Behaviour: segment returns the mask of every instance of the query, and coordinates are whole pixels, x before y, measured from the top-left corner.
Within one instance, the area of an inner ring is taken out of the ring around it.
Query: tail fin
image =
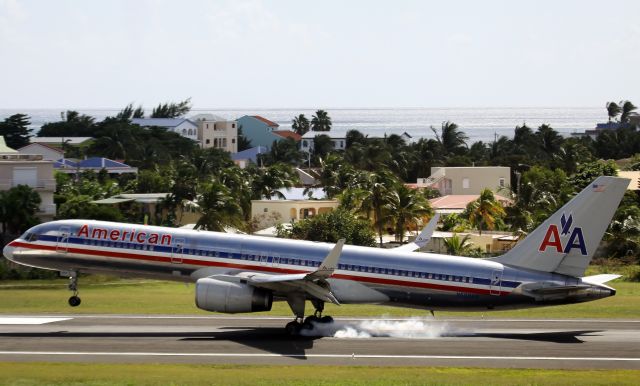
[[[503,255],[492,260],[511,266],[547,272],[553,272],[578,277],[583,275],[595,252],[624,194],[629,183],[628,179],[606,176],[601,176],[583,190],[544,222],[512,249]]]

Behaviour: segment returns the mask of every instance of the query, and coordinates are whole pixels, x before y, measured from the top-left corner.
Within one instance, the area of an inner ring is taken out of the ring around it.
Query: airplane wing
[[[393,248],[394,250],[403,251],[415,251],[421,248],[426,245],[429,241],[436,227],[440,217],[440,213],[436,213],[431,219],[418,236],[413,242],[409,243]]]
[[[293,274],[271,275],[253,272],[241,272],[235,275],[214,275],[209,277],[225,281],[246,281],[246,283],[260,288],[264,288],[280,292],[303,291],[323,301],[333,303],[338,305],[340,304],[331,291],[330,285],[325,279],[329,278],[333,274],[337,267],[339,259],[345,240],[341,239],[324,259],[317,270],[311,273]]]

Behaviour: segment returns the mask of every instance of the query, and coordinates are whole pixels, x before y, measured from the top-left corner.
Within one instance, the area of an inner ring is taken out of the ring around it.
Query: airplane
[[[332,322],[332,317],[323,314],[325,303],[342,304],[373,303],[429,310],[500,310],[585,302],[615,295],[616,290],[604,284],[620,276],[611,274],[582,277],[628,185],[628,179],[600,176],[510,250],[498,257],[481,259],[421,252],[387,249],[346,245],[343,239],[335,244],[130,224],[87,220],[59,220],[34,226],[4,248],[4,256],[17,264],[59,271],[69,277],[70,306],[79,306],[78,272],[146,277],[195,283],[195,305],[202,310],[226,313],[245,313],[271,310],[273,301],[287,301],[295,318],[285,327],[288,334],[297,335],[302,330],[313,329],[315,324]],[[305,303],[308,299],[316,311],[305,318]]]

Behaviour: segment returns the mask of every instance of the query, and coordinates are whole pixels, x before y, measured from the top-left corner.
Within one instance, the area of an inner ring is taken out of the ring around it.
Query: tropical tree
[[[412,189],[403,184],[397,184],[394,190],[390,192],[390,199],[387,208],[391,217],[395,224],[395,228],[396,240],[402,243],[404,239],[404,235],[409,225],[417,223],[420,219],[433,214],[432,210],[429,203],[421,193],[415,189]]]
[[[451,237],[443,239],[444,244],[448,254],[458,256],[462,256],[471,254],[474,245],[470,241],[470,236],[466,235],[461,238],[458,234],[454,233]]]
[[[611,122],[621,113],[621,109],[619,105],[617,103],[613,102],[606,102],[606,107],[608,115],[608,121]]]
[[[191,109],[191,98],[187,98],[186,100],[176,103],[173,102],[161,104],[154,108],[151,115],[151,118],[177,118],[183,116],[188,113]]]
[[[201,192],[197,198],[197,205],[202,215],[196,224],[196,229],[203,229],[213,231],[223,231],[226,226],[240,227],[242,223],[243,215],[242,210],[236,199],[228,188],[221,183],[215,180],[204,185]]]
[[[575,174],[571,178],[571,182],[575,190],[579,191],[592,182],[599,176],[617,176],[617,164],[613,161],[608,161],[596,160],[596,161],[583,164],[578,166]]]
[[[286,229],[283,227],[278,227],[276,236],[281,237],[314,241],[329,242],[335,243],[340,239],[345,239],[347,244],[354,245],[371,246],[375,246],[375,234],[367,221],[356,217],[349,211],[340,208],[327,213],[325,213],[305,219],[293,223],[290,229]]]
[[[303,160],[304,156],[298,149],[296,142],[291,138],[287,138],[282,140],[277,140],[273,142],[271,147],[267,153],[258,154],[260,160],[259,164],[264,165],[271,165],[279,163],[284,163],[296,166]]]
[[[98,204],[92,203],[93,199],[91,196],[85,195],[75,195],[69,197],[65,202],[58,207],[56,215],[56,219],[85,219],[92,220],[113,221],[118,222],[126,220],[121,211],[117,208],[110,205]]]
[[[493,192],[489,189],[486,188],[481,191],[480,197],[476,200],[468,204],[465,212],[470,223],[478,229],[481,235],[483,228],[490,230],[494,230],[497,222],[501,220],[501,218],[505,216],[505,211],[501,204],[497,201]]]
[[[392,200],[392,193],[394,188],[399,182],[388,169],[384,169],[378,172],[367,172],[363,174],[363,180],[358,181],[350,187],[346,189],[340,197],[341,206],[348,210],[352,210],[366,218],[372,221],[379,237],[379,241],[381,248],[383,243],[382,239],[384,227],[390,219],[388,209],[389,205]]]
[[[248,170],[253,174],[252,183],[253,199],[270,199],[273,197],[284,198],[284,195],[278,190],[284,188],[291,188],[298,180],[298,176],[290,165],[282,164],[277,164],[261,169],[255,167]]]
[[[542,124],[538,129],[535,134],[537,141],[538,139],[539,153],[542,159],[549,159],[553,157],[559,150],[562,144],[563,140],[562,136],[555,130],[550,126],[546,124]]]
[[[624,124],[629,122],[629,118],[637,108],[631,101],[626,100],[620,102],[620,110],[621,108],[620,117],[620,122]]]
[[[130,103],[121,110],[116,116],[116,118],[124,120],[129,120],[133,118],[144,118],[144,110],[142,106],[141,105],[136,108],[134,108],[133,103]]]
[[[443,122],[439,133],[432,126],[431,129],[436,136],[436,139],[443,151],[444,155],[461,154],[466,148],[466,141],[468,140],[468,136],[460,130],[457,124],[447,121],[448,122]]]
[[[326,111],[322,110],[317,110],[314,116],[312,116],[311,125],[311,131],[330,131],[332,124],[331,119]]]
[[[298,134],[303,135],[310,130],[310,123],[309,121],[304,114],[300,114],[292,120],[292,130]]]
[[[4,121],[0,123],[0,136],[3,136],[7,146],[14,149],[18,149],[29,144],[29,138],[32,136],[29,127],[30,123],[28,115],[22,114],[15,114],[4,119]]]
[[[39,222],[35,215],[38,210],[41,200],[39,194],[30,187],[26,185],[19,185],[6,191],[0,192],[0,222],[2,225],[2,233],[3,239],[6,232],[18,235]]]
[[[62,121],[47,123],[43,125],[37,134],[40,137],[60,137],[83,136],[91,137],[94,136],[94,131],[95,119],[89,115],[80,114],[76,111],[66,111]]]

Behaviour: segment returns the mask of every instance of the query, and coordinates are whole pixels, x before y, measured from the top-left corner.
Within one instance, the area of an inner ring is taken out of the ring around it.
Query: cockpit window
[[[38,240],[38,235],[35,233],[27,233],[25,240],[29,242],[36,241]]]

